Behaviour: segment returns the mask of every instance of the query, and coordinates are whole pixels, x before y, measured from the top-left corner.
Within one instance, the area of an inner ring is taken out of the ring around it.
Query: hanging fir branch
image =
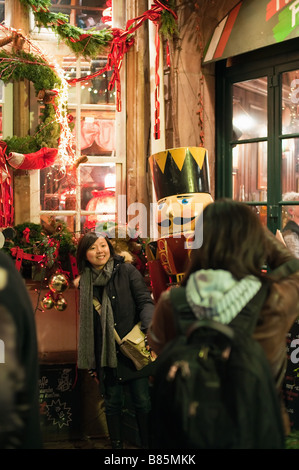
[[[163,10],[161,13],[160,22],[160,30],[159,28],[160,33],[165,39],[169,39],[174,37],[178,37],[179,33],[178,30],[178,26],[177,22],[176,17],[167,10]],[[176,1],[174,0],[170,0],[167,3],[163,2],[168,5],[166,6],[173,12],[175,12]]]
[[[42,27],[51,28],[70,48],[74,52],[76,56],[82,56],[85,58],[94,58],[107,53],[107,50],[113,38],[113,34],[111,30],[107,28],[99,31],[92,29],[86,31],[78,27],[69,24],[69,16],[59,13],[50,12],[51,3],[50,0],[19,0],[24,6],[32,8],[36,23],[38,27]]]
[[[77,56],[82,56],[85,58],[95,58],[101,55],[107,54],[107,50],[111,45],[114,35],[111,29],[96,30],[94,29],[84,30],[78,27],[69,24],[69,16],[61,13],[55,13],[50,11],[51,5],[51,0],[18,0],[26,7],[32,9],[37,26],[42,27],[51,28],[68,46]],[[159,19],[160,33],[168,38],[178,34],[175,11],[175,0],[165,0],[157,2],[155,0],[154,3],[165,8],[160,15]],[[127,40],[130,42],[132,38],[128,37]]]
[[[33,82],[36,93],[43,89],[52,89],[59,86],[61,82],[51,67],[49,67],[48,63],[39,56],[29,53],[22,51],[23,50],[12,53],[2,50],[0,52],[0,77],[3,82],[6,83],[14,81],[18,81],[25,78]]]

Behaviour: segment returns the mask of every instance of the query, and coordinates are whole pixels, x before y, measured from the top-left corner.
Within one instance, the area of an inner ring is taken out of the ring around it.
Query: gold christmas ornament
[[[64,311],[67,307],[67,302],[65,298],[61,296],[62,297],[59,297],[55,303],[55,309],[59,311]]]
[[[46,296],[41,300],[41,304],[42,308],[48,310],[48,309],[52,309],[54,306],[54,301],[52,297],[50,296]]]
[[[56,273],[50,278],[49,285],[50,290],[55,293],[59,293],[63,292],[69,287],[69,283],[67,279],[64,274],[60,273]]]

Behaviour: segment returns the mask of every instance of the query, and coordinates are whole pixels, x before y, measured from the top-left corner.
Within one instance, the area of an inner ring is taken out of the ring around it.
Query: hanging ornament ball
[[[48,310],[53,308],[54,306],[54,302],[51,296],[46,296],[42,299],[41,304],[42,308]]]
[[[50,279],[49,283],[49,287],[52,292],[56,292],[60,293],[65,291],[68,288],[69,284],[68,280],[67,279],[64,274],[59,273],[55,273]]]
[[[61,296],[62,297],[59,297],[55,303],[55,309],[59,311],[64,311],[67,307],[67,302],[65,298]]]

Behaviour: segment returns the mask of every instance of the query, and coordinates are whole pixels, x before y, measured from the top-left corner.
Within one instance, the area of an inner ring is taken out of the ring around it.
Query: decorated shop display
[[[55,32],[68,46],[78,56],[80,55],[86,58],[93,58],[105,53],[110,49],[106,66],[94,74],[70,80],[69,83],[73,83],[93,78],[108,71],[113,71],[108,87],[109,91],[116,87],[116,109],[121,112],[121,98],[120,71],[125,53],[129,50],[134,43],[134,37],[133,33],[147,20],[152,21],[156,28],[156,35],[155,40],[156,50],[155,73],[155,112],[154,135],[156,139],[160,139],[159,98],[159,87],[160,83],[158,71],[159,65],[160,34],[167,38],[177,34],[177,15],[174,9],[175,2],[172,0],[154,0],[150,9],[146,11],[141,15],[128,21],[125,30],[118,28],[98,30],[91,29],[87,31],[69,24],[67,16],[60,13],[56,13],[50,12],[51,3],[50,0],[19,0],[22,4],[32,9],[37,25],[40,26],[51,27]],[[111,8],[111,2],[107,2],[107,7]],[[105,20],[110,22],[110,16]]]
[[[53,231],[48,232],[49,227],[28,223],[13,227],[14,218],[13,197],[11,178],[14,170],[36,170],[55,165],[66,176],[68,168],[76,168],[86,157],[76,157],[73,150],[72,119],[68,112],[67,106],[68,88],[69,84],[91,79],[108,71],[112,72],[108,90],[116,89],[116,109],[121,111],[120,71],[125,54],[134,43],[134,34],[147,20],[152,21],[156,28],[155,107],[154,133],[156,138],[160,138],[159,104],[159,77],[158,73],[159,61],[160,34],[167,38],[177,34],[175,4],[173,0],[155,0],[149,9],[139,16],[128,21],[124,30],[117,28],[111,28],[111,0],[107,1],[105,13],[102,20],[108,27],[100,30],[81,28],[70,25],[68,16],[50,11],[51,0],[19,0],[22,4],[32,10],[37,26],[51,28],[78,57],[93,58],[103,54],[107,55],[107,63],[102,69],[93,74],[67,81],[62,70],[54,60],[49,58],[36,42],[25,36],[18,30],[0,24],[0,76],[4,84],[26,79],[33,84],[37,100],[42,104],[38,127],[25,137],[7,136],[0,143],[1,181],[0,228],[14,227],[15,236],[6,240],[2,249],[7,250],[15,260],[17,268],[25,273],[26,269],[32,267],[35,274],[43,278],[42,269],[49,271],[51,275],[58,270],[69,273],[70,278],[74,277],[75,265],[73,256],[75,247],[74,238],[62,224],[52,224]],[[143,269],[142,249],[138,251],[135,246],[137,264]],[[45,305],[50,305],[54,296],[49,294],[43,301]],[[64,303],[59,292],[56,302],[62,310]],[[64,242],[67,237],[67,254],[63,252]]]
[[[32,10],[37,26],[51,28],[78,57],[93,58],[108,53],[107,64],[94,74],[69,80],[65,79],[64,72],[52,58],[51,61],[37,43],[13,28],[7,28],[4,24],[0,25],[0,78],[5,84],[26,79],[33,84],[37,99],[43,104],[39,118],[40,122],[35,130],[25,137],[15,136],[5,136],[1,149],[1,191],[0,224],[1,229],[13,225],[13,201],[11,185],[11,176],[6,161],[13,169],[24,170],[41,169],[55,164],[59,167],[62,175],[66,175],[68,167],[77,167],[82,161],[82,157],[77,158],[74,153],[72,132],[73,120],[67,110],[68,85],[93,78],[108,71],[113,71],[108,85],[109,91],[116,87],[116,110],[121,111],[120,71],[125,54],[134,43],[134,32],[147,20],[152,21],[156,27],[155,108],[154,133],[156,138],[160,138],[159,99],[159,77],[158,73],[159,59],[160,35],[168,38],[177,34],[176,14],[173,0],[155,0],[149,9],[139,16],[128,21],[125,30],[118,28],[111,28],[112,5],[111,0],[107,1],[102,21],[108,27],[100,30],[83,29],[69,24],[68,15],[50,12],[51,0],[19,0],[26,7]]]
[[[53,218],[51,223],[42,225],[31,223],[24,223],[3,231],[5,240],[1,248],[5,251],[13,258],[16,267],[21,273],[24,278],[38,281],[36,291],[38,296],[37,307],[43,310],[49,310],[54,308],[58,311],[64,311],[67,307],[67,302],[63,294],[69,287],[72,281],[78,274],[76,260],[75,256],[76,252],[77,242],[73,235],[67,228],[65,224],[56,222]],[[49,291],[40,300],[41,292],[48,287]]]
[[[155,221],[159,240],[148,242],[146,251],[154,298],[158,300],[160,293],[169,286],[180,282],[183,278],[190,251],[197,241],[194,232],[196,224],[205,206],[213,201],[210,192],[208,157],[207,149],[200,147],[183,147],[165,150],[149,157],[149,161],[157,200],[157,207],[155,215]]]
[[[56,222],[53,218],[51,223],[42,225],[31,223],[25,223],[17,225],[13,228],[13,236],[10,238],[6,237],[5,243],[2,248],[5,251],[14,259],[17,268],[22,274],[24,278],[29,277],[40,281],[44,283],[58,270],[66,274],[70,280],[77,276],[77,269],[75,257],[77,242],[73,234],[69,231],[64,223],[60,222]]]

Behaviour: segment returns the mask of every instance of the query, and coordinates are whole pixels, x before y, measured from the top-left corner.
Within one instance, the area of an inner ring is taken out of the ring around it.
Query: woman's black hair
[[[90,266],[90,264],[86,258],[86,253],[89,248],[95,243],[98,238],[105,238],[109,247],[110,252],[110,256],[113,257],[115,253],[114,249],[108,237],[104,235],[99,235],[94,232],[88,232],[81,237],[78,243],[77,250],[77,256],[76,254],[77,261],[77,265],[79,273],[83,272],[86,266]]]

